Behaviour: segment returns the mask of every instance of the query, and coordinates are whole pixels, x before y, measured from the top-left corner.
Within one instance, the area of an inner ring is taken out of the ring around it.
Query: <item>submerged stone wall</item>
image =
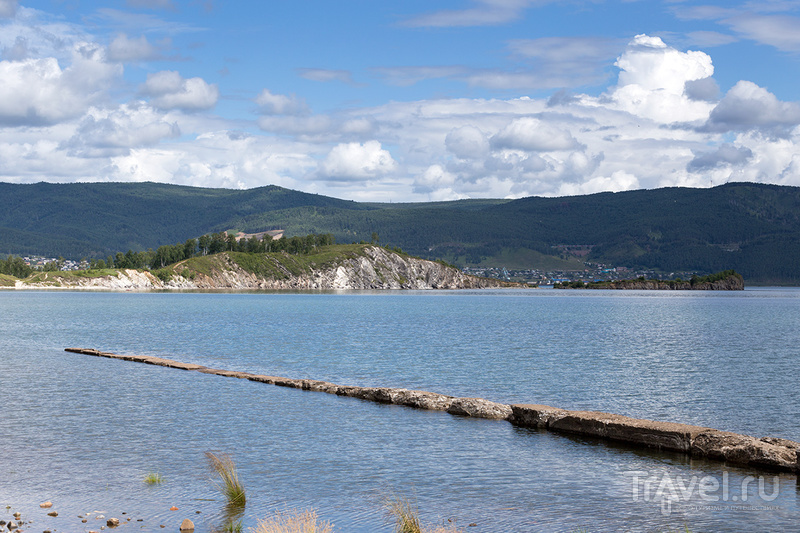
[[[767,437],[759,438],[704,427],[675,423],[653,421],[594,411],[573,411],[542,405],[509,405],[478,398],[454,397],[437,393],[399,388],[346,386],[311,379],[294,379],[218,369],[151,356],[121,355],[94,349],[66,348],[67,352],[118,359],[249,380],[275,385],[357,398],[368,401],[393,404],[422,409],[444,411],[454,415],[503,420],[520,427],[538,428],[561,433],[594,437],[654,449],[680,452],[695,456],[763,469],[795,472],[800,471],[800,443],[784,439]]]

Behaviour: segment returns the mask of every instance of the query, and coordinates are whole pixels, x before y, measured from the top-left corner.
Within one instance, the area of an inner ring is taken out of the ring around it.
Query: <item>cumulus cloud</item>
[[[105,62],[101,49],[86,42],[74,47],[72,64],[63,70],[55,58],[27,59],[19,61],[0,61],[0,78],[3,82],[0,86],[0,124],[13,125],[41,125],[52,124],[81,115],[93,103],[104,98],[112,81],[121,75],[121,68]]]
[[[18,4],[17,0],[0,0],[0,18],[10,18],[15,16]]]
[[[334,147],[320,165],[320,171],[322,176],[329,180],[336,181],[366,181],[384,176],[395,171],[398,165],[387,150],[383,149],[380,142],[373,140],[362,144],[356,142],[352,143],[340,144]]]
[[[440,201],[461,199],[467,196],[458,193],[452,189],[456,184],[457,177],[453,174],[449,172],[442,166],[437,164],[429,167],[420,175],[415,178],[413,184],[413,190],[415,193],[424,194],[432,201]]]
[[[150,102],[156,107],[167,110],[174,109],[180,109],[186,111],[193,111],[210,109],[216,105],[219,95],[219,91],[216,84],[209,84],[199,77],[184,79],[177,71],[161,71],[154,74],[149,74],[145,83],[140,89],[141,93],[150,97]]]
[[[681,52],[665,44],[660,38],[643,35],[637,35],[629,44],[625,51],[617,60],[615,65],[620,68],[618,83],[610,95],[620,108],[635,115],[663,123],[692,121],[706,118],[710,108],[708,103],[687,97],[685,90],[687,82],[710,78],[714,72],[711,58],[703,52],[695,51]]]
[[[125,34],[120,34],[109,44],[108,51],[109,58],[113,61],[127,62],[155,60],[161,58],[161,54],[157,47],[148,42],[145,36],[141,36],[138,38],[130,38]]]
[[[716,81],[710,77],[694,80],[689,80],[685,82],[684,93],[690,100],[712,102],[716,102],[718,98],[720,89]]]
[[[28,38],[21,36],[17,36],[13,45],[3,48],[0,54],[3,59],[11,61],[19,61],[30,58],[36,55],[36,50],[30,50]]]
[[[266,115],[303,115],[308,114],[309,110],[304,100],[294,95],[289,96],[285,95],[271,93],[268,89],[264,89],[255,100],[256,104],[259,106],[259,112]]]
[[[132,103],[113,110],[91,109],[80,122],[73,136],[61,145],[61,149],[67,150],[70,155],[78,157],[109,157],[129,154],[131,149],[155,145],[164,139],[177,138],[180,134],[180,130],[176,122],[169,122],[152,108],[142,103]]]
[[[636,176],[622,170],[616,170],[609,177],[599,176],[590,179],[582,183],[566,183],[560,186],[558,194],[566,196],[573,195],[591,194],[608,191],[615,192],[634,190],[640,188],[640,184]]]
[[[691,172],[697,172],[724,166],[740,166],[748,162],[753,156],[753,152],[746,147],[742,146],[738,148],[728,143],[720,145],[715,151],[697,153],[692,161],[689,162],[687,169]]]
[[[462,159],[480,159],[486,157],[490,151],[489,141],[485,134],[479,129],[473,126],[468,125],[455,128],[449,132],[445,138],[445,143],[447,150]]]
[[[494,147],[538,152],[563,151],[579,148],[580,144],[569,132],[532,117],[524,117],[514,120],[499,132],[491,138],[491,142]]]
[[[707,131],[723,132],[756,129],[769,133],[778,135],[785,134],[791,128],[800,124],[800,104],[779,101],[775,95],[753,83],[748,81],[740,81],[732,88],[727,93],[711,112],[708,120],[703,129]]]

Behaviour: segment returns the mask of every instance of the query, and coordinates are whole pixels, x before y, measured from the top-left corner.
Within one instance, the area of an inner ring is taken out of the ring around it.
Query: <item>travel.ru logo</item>
[[[771,481],[763,476],[745,476],[740,482],[730,483],[728,472],[723,472],[721,477],[708,475],[700,477],[696,476],[688,477],[663,473],[652,474],[646,471],[628,471],[623,474],[630,479],[631,494],[634,502],[642,501],[660,503],[662,514],[669,515],[672,511],[672,504],[678,502],[686,502],[701,503],[706,505],[716,502],[734,502],[738,508],[745,508],[741,504],[749,504],[753,510],[765,508],[752,504],[775,501],[779,494],[779,478],[775,475]]]

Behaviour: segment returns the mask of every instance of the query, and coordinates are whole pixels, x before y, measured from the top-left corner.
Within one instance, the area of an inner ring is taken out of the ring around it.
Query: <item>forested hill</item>
[[[708,273],[733,268],[742,274],[748,282],[800,284],[800,188],[757,184],[729,184],[709,189],[670,188],[555,198],[530,197],[517,200],[471,200],[452,202],[405,204],[360,203],[293,191],[273,186],[247,190],[208,189],[149,183],[99,183],[95,184],[0,184],[0,254],[35,254],[52,256],[101,258],[118,251],[141,250],[179,242],[211,232],[234,230],[252,233],[275,229],[285,230],[287,236],[331,232],[340,243],[369,241],[376,232],[381,242],[426,258],[444,259],[459,266],[476,265],[522,268],[554,263],[580,265],[578,259],[623,266],[671,271],[690,270]]]

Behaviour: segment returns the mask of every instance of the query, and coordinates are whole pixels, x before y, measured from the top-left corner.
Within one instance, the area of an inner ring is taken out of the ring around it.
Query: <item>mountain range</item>
[[[458,266],[504,266],[508,268],[580,269],[584,261],[641,269],[709,273],[734,268],[750,283],[800,284],[800,188],[749,183],[733,183],[705,189],[669,188],[551,198],[531,197],[514,200],[493,199],[405,204],[354,202],[271,186],[244,190],[212,189],[153,183],[0,184],[0,253],[72,258],[102,258],[120,251],[138,251],[181,242],[210,232],[233,231],[252,233],[282,229],[286,236],[331,232],[339,244],[374,240],[424,258],[445,260]]]

